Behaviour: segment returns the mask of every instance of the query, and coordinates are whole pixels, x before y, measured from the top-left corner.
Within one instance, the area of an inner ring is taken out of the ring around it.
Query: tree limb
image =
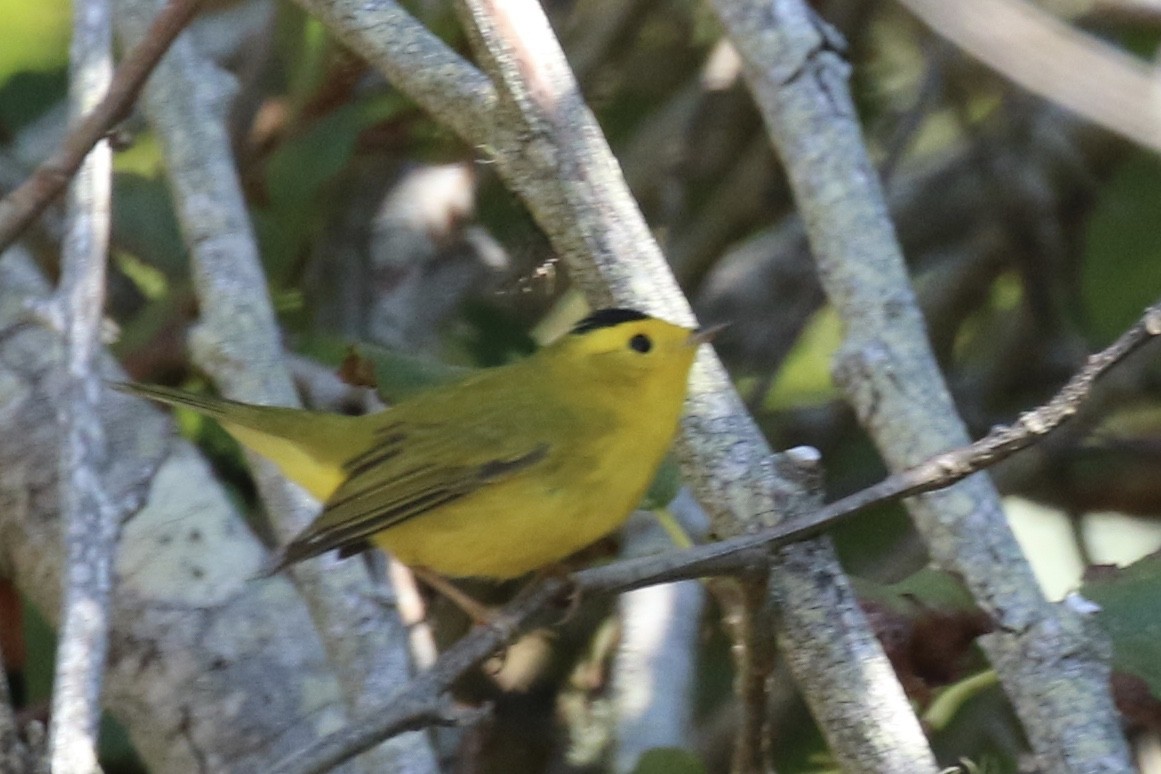
[[[498,86],[500,106],[492,127],[497,169],[527,205],[593,303],[613,300],[684,322],[692,320],[691,310],[627,189],[618,165],[585,103],[541,8],[534,3],[467,0],[464,4],[480,61]],[[862,729],[848,738],[876,736],[891,753],[890,770],[922,769],[935,766],[918,723],[897,722],[899,717],[914,717],[882,651],[862,619],[854,596],[829,545],[788,549],[784,558],[788,564],[802,558],[797,570],[775,565],[771,575],[781,606],[782,633],[796,632],[791,661],[804,694],[833,708],[828,720],[836,726]],[[705,350],[695,366],[678,448],[686,480],[709,514],[718,535],[732,535],[806,508],[801,481],[812,476],[789,459],[774,457],[712,353]],[[863,664],[858,676],[868,681],[834,681],[811,665],[823,662]],[[827,589],[803,581],[802,565],[829,566]],[[879,700],[891,706],[895,723],[879,723],[872,705]],[[773,656],[757,652],[750,663],[763,664]],[[750,643],[774,645],[771,638],[754,638]],[[890,729],[891,741],[880,735],[883,728]]]
[[[99,407],[111,463],[104,483],[112,502],[145,502],[121,525],[104,705],[127,729],[140,756],[155,774],[181,774],[192,771],[265,771],[270,763],[349,719],[339,686],[302,599],[285,577],[253,580],[268,555],[203,458],[188,442],[174,438],[174,429],[163,413],[139,400],[112,393]],[[58,386],[63,354],[62,335],[28,315],[29,299],[39,305],[49,298],[47,285],[19,245],[0,258],[0,412],[6,420],[0,440],[0,564],[32,605],[54,624],[58,619],[65,566],[58,498],[61,437],[56,419],[62,397]],[[101,373],[105,378],[124,379],[107,354],[101,356]],[[39,745],[33,727],[24,730],[31,745]]]
[[[106,258],[111,216],[112,154],[107,142],[97,142],[80,166],[70,186],[62,260],[62,274],[57,297],[46,305],[47,313],[61,326],[65,345],[60,422],[64,436],[61,450],[59,479],[66,569],[53,689],[48,761],[51,771],[84,774],[99,771],[96,746],[109,635],[114,551],[120,518],[134,503],[114,503],[106,493],[107,446],[98,411],[103,386],[96,370],[104,303]],[[74,116],[84,116],[107,94],[113,70],[111,10],[107,1],[95,0],[74,6],[73,38],[70,55],[70,108]]]
[[[716,10],[738,46],[771,139],[788,171],[826,292],[847,327],[835,377],[891,467],[901,470],[951,444],[966,444],[967,438],[926,340],[923,321],[914,298],[873,167],[868,160],[846,82],[847,67],[838,54],[842,42],[801,0],[776,0],[772,5],[748,0],[716,0]],[[1074,615],[1051,606],[1044,598],[1005,520],[993,485],[982,476],[940,495],[912,500],[907,505],[937,564],[962,576],[979,604],[997,620],[998,632],[981,640],[1018,712],[1044,769],[1056,771],[1128,770],[1128,752],[1109,693],[1108,669]]]
[[[612,662],[612,696],[616,725],[613,741],[612,771],[633,772],[644,752],[657,747],[692,749],[695,736],[693,718],[698,670],[698,644],[702,638],[705,589],[698,582],[689,581],[640,589],[618,596],[619,634]],[[621,556],[639,556],[672,546],[668,533],[652,514],[636,513],[622,531]],[[684,487],[668,508],[688,536],[703,536],[709,521]],[[690,523],[702,525],[691,532]]]

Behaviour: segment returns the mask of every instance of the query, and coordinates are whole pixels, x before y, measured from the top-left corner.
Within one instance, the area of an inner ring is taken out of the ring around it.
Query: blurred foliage
[[[34,3],[26,3],[19,0],[0,0],[0,18],[4,18],[4,45],[0,47],[0,138],[11,137],[15,130],[29,122],[58,101],[66,86],[65,75],[68,59],[67,47],[71,23],[70,3],[65,0],[46,0]]]
[[[1158,239],[1154,219],[1161,208],[1161,163],[1153,155],[1136,154],[1122,162],[1105,186],[1086,228],[1081,278],[1086,328],[1098,343],[1108,343],[1137,319],[1141,309],[1161,299],[1161,243]]]
[[[698,758],[688,751],[676,748],[655,748],[645,752],[640,758],[633,770],[633,774],[703,774],[707,771],[704,765]]]
[[[389,95],[346,104],[310,123],[303,131],[280,144],[268,157],[265,166],[265,205],[255,211],[255,227],[271,282],[277,286],[288,284],[294,279],[291,273],[301,266],[311,237],[316,237],[329,213],[317,204],[331,198],[340,172],[350,164],[359,135],[373,125],[390,119],[406,106],[399,98]]]
[[[830,363],[841,342],[842,336],[841,322],[831,307],[826,306],[814,314],[806,325],[794,347],[788,355],[771,387],[761,398],[761,409],[775,411],[781,408],[792,408],[830,402],[841,397],[831,378]],[[748,379],[739,380],[738,389],[746,395]]]
[[[1114,649],[1113,665],[1115,669],[1130,673],[1146,681],[1155,697],[1161,697],[1161,593],[1161,554],[1154,553],[1120,570],[1110,567],[1096,568],[1080,590],[1081,595],[1099,606],[1097,619],[1108,634]]]
[[[281,3],[268,28],[237,42],[225,62],[239,78],[239,105],[230,120],[239,171],[288,348],[331,367],[365,375],[388,403],[476,368],[507,362],[566,329],[582,307],[534,220],[494,175],[486,148],[467,148],[290,3]],[[1108,342],[1161,295],[1161,260],[1155,226],[1161,202],[1161,173],[1154,158],[1025,95],[931,35],[894,4],[826,0],[814,6],[847,37],[857,103],[939,359],[965,420],[977,436],[1049,396],[1093,348]],[[881,478],[885,469],[830,378],[843,327],[822,300],[785,182],[708,5],[690,0],[549,2],[546,7],[647,218],[704,322],[732,321],[718,348],[766,434],[777,447],[810,444],[823,453],[826,496],[838,497]],[[891,655],[928,719],[941,763],[976,771],[1013,771],[1026,742],[971,642],[983,624],[952,578],[931,571],[901,506],[884,506],[836,529],[837,544],[872,618],[908,635]],[[121,328],[113,349],[134,378],[208,389],[183,346],[197,315],[197,299],[157,140],[139,116],[122,126],[132,142],[117,153],[109,312]],[[1045,503],[1062,520],[1106,508],[1154,517],[1161,509],[1161,480],[1152,474],[1161,456],[1161,381],[1155,348],[1119,368],[1115,385],[1074,423],[1079,428],[995,471],[1001,490]],[[484,747],[496,771],[512,760],[528,770],[565,770],[560,687],[580,664],[602,677],[616,640],[591,649],[608,610],[586,608],[588,616],[561,630],[526,691],[505,691],[478,675],[472,692],[496,701],[496,722]],[[0,168],[28,171],[24,147],[53,127],[27,129],[65,96],[69,7],[63,0],[0,1],[5,26],[0,58]],[[1153,699],[1161,694],[1154,631],[1161,581],[1154,557],[1084,585],[1114,643],[1117,669],[1145,681]],[[696,752],[655,749],[641,759],[638,773],[724,771],[733,730],[729,643],[711,605],[699,654]],[[779,771],[825,771],[833,764],[799,697],[774,706]],[[181,431],[205,448],[242,503],[257,507],[237,447],[216,425],[183,414]],[[1097,17],[1077,20],[1144,57],[1154,55],[1161,22]],[[412,172],[452,162],[469,166],[467,190],[423,190],[387,205]],[[46,698],[52,633],[37,618],[27,620],[29,702]],[[449,3],[409,3],[409,7],[458,52],[468,50]],[[419,341],[373,339],[374,321],[423,319],[432,335]],[[646,501],[653,508],[670,502],[678,484],[677,465],[667,463]],[[576,715],[598,725],[604,681],[595,677]],[[46,227],[37,254],[51,274],[58,235]],[[1054,548],[1035,537],[1026,547],[1032,561],[1050,561]],[[121,772],[122,741],[108,747],[106,772]],[[943,653],[933,664],[916,664],[913,650]],[[592,768],[608,758],[597,744]]]
[[[67,46],[71,23],[71,4],[62,0],[47,0],[33,4],[22,3],[17,0],[1,0],[0,11],[5,17],[5,36],[6,44],[0,52],[0,78],[5,82],[20,74],[53,72],[67,66]]]

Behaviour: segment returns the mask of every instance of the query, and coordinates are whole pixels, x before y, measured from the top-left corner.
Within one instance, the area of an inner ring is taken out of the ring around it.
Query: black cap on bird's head
[[[603,308],[592,313],[575,324],[570,333],[575,335],[584,334],[597,329],[616,326],[627,322],[643,320],[649,318],[646,314],[637,310],[626,308]]]
[[[640,311],[629,308],[604,308],[595,311],[575,324],[569,333],[573,335],[582,335],[603,328],[610,328],[626,323],[650,319],[655,319]],[[695,345],[711,341],[722,330],[728,326],[728,322],[707,327],[703,326],[693,330],[688,343]]]
[[[693,329],[629,308],[606,308],[595,311],[576,324],[568,335],[557,340],[551,350],[566,361],[590,363],[592,367],[620,373],[619,381],[639,383],[645,373],[667,373],[675,379],[684,380],[699,345],[710,341],[718,329]]]

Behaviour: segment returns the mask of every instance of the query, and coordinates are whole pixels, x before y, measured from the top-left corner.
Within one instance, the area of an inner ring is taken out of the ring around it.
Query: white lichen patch
[[[256,576],[265,558],[265,551],[247,526],[206,463],[186,443],[176,443],[172,454],[163,463],[155,475],[146,505],[125,524],[118,557],[118,570],[122,586],[157,600],[198,606],[218,604]]]

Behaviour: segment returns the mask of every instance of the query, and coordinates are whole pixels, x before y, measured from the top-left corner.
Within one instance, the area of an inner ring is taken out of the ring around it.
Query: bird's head
[[[675,388],[683,388],[699,345],[710,340],[721,327],[693,330],[628,308],[605,308],[594,312],[577,323],[570,332],[549,346],[545,354],[551,357],[566,370],[575,368],[578,379],[592,379],[611,386],[616,384],[649,387],[653,381],[660,385],[672,383]]]

